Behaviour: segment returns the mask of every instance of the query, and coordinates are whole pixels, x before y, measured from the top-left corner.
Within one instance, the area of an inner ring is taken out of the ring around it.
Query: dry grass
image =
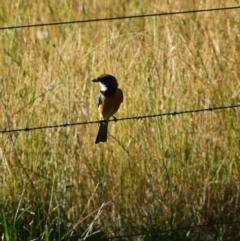
[[[239,220],[239,205],[240,153],[239,148],[240,114],[238,109],[125,122],[110,123],[108,144],[93,145],[98,125],[90,125],[1,135],[0,156],[0,191],[1,201],[0,228],[3,234],[1,240],[26,240],[38,236],[49,238],[58,238],[83,231],[102,230],[106,236],[137,232],[147,229],[164,229],[215,222]],[[6,129],[93,120],[98,118],[95,100],[99,87],[89,80],[103,73],[110,73],[116,76],[126,98],[117,115],[122,117],[140,114],[149,114],[239,103],[240,81],[239,55],[240,45],[239,10],[215,12],[92,23],[1,31],[0,68],[1,81],[0,94],[1,117],[0,130]],[[0,24],[6,26],[43,22],[49,22],[107,17],[236,5],[236,1],[209,1],[193,4],[182,1],[139,1],[89,1],[80,4],[70,0],[57,2],[29,3],[25,1],[11,2],[1,6]],[[218,240],[229,237],[233,240],[239,235],[238,226],[228,225],[181,232],[162,240],[188,240]],[[39,40],[40,31],[47,31],[48,37]]]

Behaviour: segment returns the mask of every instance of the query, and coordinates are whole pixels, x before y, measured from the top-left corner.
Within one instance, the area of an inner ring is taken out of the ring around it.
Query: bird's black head
[[[118,83],[115,77],[111,75],[107,74],[103,74],[97,77],[97,78],[92,80],[92,82],[99,82],[99,83],[101,87],[101,93],[106,94],[104,95],[108,95],[108,93],[115,93],[115,91],[116,91],[118,87]]]
[[[99,82],[107,86],[109,85],[113,86],[118,84],[116,78],[114,76],[107,74],[103,74],[97,77],[97,78],[92,80],[92,82]]]

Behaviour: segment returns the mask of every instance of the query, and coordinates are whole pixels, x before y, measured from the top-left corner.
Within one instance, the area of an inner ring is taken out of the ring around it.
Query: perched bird
[[[92,80],[92,82],[99,82],[100,86],[100,91],[97,98],[98,111],[100,116],[101,120],[106,120],[106,122],[101,122],[99,126],[99,130],[96,138],[95,143],[96,144],[100,142],[106,142],[107,140],[108,121],[107,120],[117,112],[120,106],[120,105],[123,101],[123,94],[122,90],[118,88],[118,83],[115,77],[111,75],[107,74],[103,74],[98,77],[97,78]]]

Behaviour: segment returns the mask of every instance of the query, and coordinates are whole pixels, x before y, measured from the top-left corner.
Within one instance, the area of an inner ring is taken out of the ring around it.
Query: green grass
[[[80,233],[87,237],[96,232],[96,238],[144,232],[148,230],[165,230],[217,222],[239,221],[239,179],[240,175],[239,150],[240,113],[238,108],[218,111],[126,121],[109,124],[109,138],[106,144],[94,145],[98,125],[83,125],[71,127],[1,134],[0,145],[0,237],[4,240],[30,240],[37,237],[47,240],[56,240]],[[239,103],[240,77],[239,62],[239,15],[238,10],[205,13],[87,23],[0,31],[0,107],[1,113],[0,130],[95,120],[98,118],[96,99],[99,87],[90,81],[103,72],[115,75],[124,94],[124,102],[116,116],[123,117],[203,108]],[[209,8],[237,5],[235,1],[194,3],[165,1],[160,4],[156,1],[107,1],[89,1],[84,4],[68,0],[57,3],[52,1],[48,3],[23,1],[0,4],[0,26],[6,26],[130,15],[148,13]],[[131,238],[135,240],[239,240],[239,224],[224,224],[150,235]],[[38,31],[47,31],[48,37],[41,39],[37,38]]]

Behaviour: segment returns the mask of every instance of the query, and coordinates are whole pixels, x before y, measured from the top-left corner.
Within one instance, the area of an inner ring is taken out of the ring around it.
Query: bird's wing
[[[119,88],[118,87],[118,91],[122,98],[122,102],[121,100],[122,103],[124,99],[122,90]]]

